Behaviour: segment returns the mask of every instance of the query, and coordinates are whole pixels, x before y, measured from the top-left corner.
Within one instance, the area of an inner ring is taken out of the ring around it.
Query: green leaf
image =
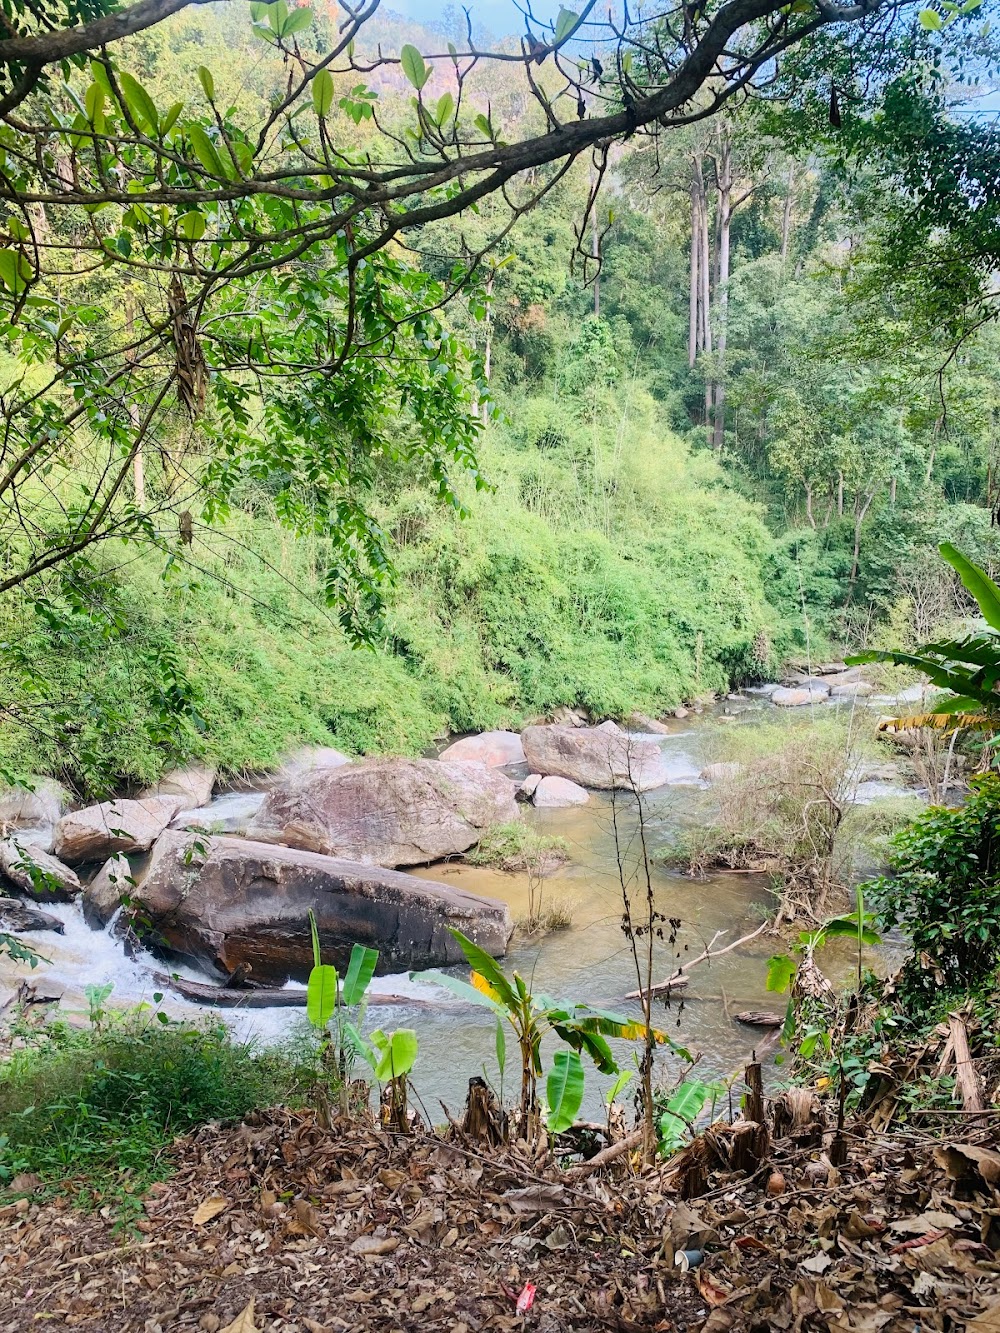
[[[939,550],[943,558],[957,571],[964,586],[977,601],[983,617],[992,628],[1000,630],[1000,590],[982,569],[969,560],[950,543],[945,542],[940,545]],[[925,13],[933,13],[933,11],[922,11],[921,16]]]
[[[18,252],[10,249],[0,249],[0,279],[13,295],[18,295],[24,291],[33,275],[29,267],[25,273],[26,261]]]
[[[941,30],[944,26],[944,22],[940,15],[934,10],[926,9],[919,12],[918,16],[921,27],[927,31],[936,31]]]
[[[177,231],[179,236],[188,241],[198,241],[204,236],[206,228],[206,221],[204,215],[199,210],[192,210],[180,216],[177,220]]]
[[[353,946],[343,986],[343,1003],[352,1007],[361,1003],[373,976],[379,959],[379,951],[356,943]]]
[[[318,965],[311,970],[307,986],[307,1016],[310,1024],[319,1029],[324,1029],[333,1014],[336,1003],[338,976],[336,968],[330,965]]]
[[[435,119],[438,126],[443,127],[446,121],[451,117],[454,107],[454,98],[450,92],[445,92],[438,100],[435,113]]]
[[[573,1125],[583,1100],[585,1076],[580,1056],[574,1051],[559,1050],[555,1053],[552,1066],[546,1082],[546,1097],[548,1109],[548,1131],[553,1134],[562,1133]]]
[[[356,1055],[367,1062],[374,1073],[378,1062],[377,1053],[364,1038],[353,1023],[346,1021],[343,1026],[344,1032]]]
[[[555,27],[555,42],[558,44],[568,36],[579,20],[578,13],[561,7],[558,14]]]
[[[166,135],[176,122],[184,108],[184,103],[179,101],[171,106],[162,120],[160,128],[161,135]]]
[[[703,1109],[712,1091],[711,1085],[699,1080],[688,1080],[681,1084],[670,1097],[660,1119],[660,1148],[665,1155],[672,1153],[685,1142],[691,1127]]]
[[[856,914],[828,920],[823,924],[823,933],[826,938],[847,937],[857,940],[859,936],[859,927]],[[874,946],[881,944],[882,940],[878,933],[865,924],[861,927],[860,936],[863,945]]]
[[[426,65],[420,52],[413,45],[405,44],[401,51],[401,65],[405,76],[414,88],[420,91],[426,83],[430,75],[431,71]]]
[[[203,65],[198,67],[197,72],[198,79],[207,99],[210,101],[214,100],[215,92],[214,77],[209,69]]]
[[[202,126],[195,124],[190,124],[186,131],[191,142],[192,148],[199,162],[208,173],[224,179],[226,175],[221,158],[215,146]]]
[[[506,1060],[506,1042],[505,1031],[502,1020],[498,1017],[496,1025],[495,1040],[495,1046],[498,1068],[502,1079],[505,1072]]]
[[[605,1101],[608,1106],[612,1106],[620,1094],[634,1076],[634,1071],[628,1070],[622,1070],[618,1075],[615,1081],[605,1094]]]
[[[379,1059],[375,1066],[375,1077],[380,1082],[387,1082],[391,1079],[404,1077],[412,1071],[418,1052],[418,1043],[416,1033],[409,1029],[399,1029],[387,1035],[379,1029],[371,1034],[371,1043],[379,1053]]]
[[[306,7],[301,7],[294,9],[283,22],[281,26],[279,35],[283,38],[295,35],[311,26],[313,22],[313,15],[312,10]]]
[[[503,1007],[464,980],[436,971],[436,970],[410,974],[413,978],[423,982],[430,981],[447,989],[461,999],[481,1007],[488,1008],[499,1017],[503,1017],[505,1011]]]
[[[312,82],[312,100],[314,109],[318,117],[326,118],[332,106],[334,94],[334,82],[330,69],[324,68],[317,72]]]
[[[154,136],[158,130],[158,115],[155,105],[147,92],[133,76],[123,71],[118,74],[118,81],[133,119]]]
[[[503,1003],[512,1009],[518,1006],[518,996],[511,984],[493,958],[456,928],[449,928],[450,932],[459,944],[471,968],[485,978],[497,993]]]
[[[782,993],[788,990],[795,976],[797,968],[795,961],[787,955],[776,955],[771,957],[768,963],[766,982],[766,988],[769,992]]]
[[[87,89],[85,97],[85,107],[87,119],[97,127],[98,121],[103,121],[103,108],[105,100],[105,89],[95,80]]]
[[[309,907],[308,912],[308,917],[310,928],[313,957],[313,964],[314,968],[319,968],[322,964],[321,951],[316,918],[313,909]]]
[[[103,63],[96,61],[91,61],[89,66],[93,80],[102,88],[107,98],[112,99],[114,95],[106,67]]]

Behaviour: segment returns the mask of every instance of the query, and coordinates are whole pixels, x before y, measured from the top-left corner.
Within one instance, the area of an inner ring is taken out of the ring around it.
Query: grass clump
[[[466,855],[467,862],[477,866],[495,868],[511,873],[532,872],[542,875],[550,874],[568,859],[568,845],[564,839],[539,833],[523,820],[513,820],[486,830],[479,842]]]
[[[297,1087],[299,1075],[287,1058],[272,1051],[258,1052],[252,1045],[235,1040],[223,1025],[178,1023],[147,1013],[120,1017],[79,1031],[62,1024],[25,1032],[26,1045],[0,1064],[0,1192],[22,1173],[38,1175],[44,1184],[73,1188],[80,1201],[95,1205],[136,1195],[169,1172],[166,1150],[175,1136],[210,1121],[239,1119],[255,1108],[287,1100]]]

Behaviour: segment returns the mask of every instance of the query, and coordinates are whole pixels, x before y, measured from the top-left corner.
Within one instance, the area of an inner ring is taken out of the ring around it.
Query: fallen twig
[[[726,932],[718,931],[703,953],[688,961],[671,976],[663,981],[654,984],[650,987],[649,994],[654,995],[676,988],[681,984],[686,984],[686,974],[691,968],[704,961],[724,955],[759,936],[768,928],[769,923],[765,921],[754,931],[738,939],[721,949],[713,950],[714,942]],[[631,1000],[642,999],[644,994],[642,989],[627,993],[625,998]]]

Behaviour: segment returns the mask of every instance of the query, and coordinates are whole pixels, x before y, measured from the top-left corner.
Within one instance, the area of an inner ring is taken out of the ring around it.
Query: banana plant
[[[383,1118],[387,1125],[403,1133],[407,1132],[407,1082],[418,1055],[418,1040],[415,1032],[410,1029],[400,1029],[387,1034],[380,1029],[371,1033],[367,1041],[353,1023],[346,1023],[346,1034],[356,1051],[368,1064],[376,1080],[386,1091],[383,1101]]]
[[[379,951],[357,944],[353,945],[342,984],[336,967],[322,962],[318,929],[314,914],[310,908],[309,915],[314,963],[307,982],[306,1010],[309,1023],[324,1035],[320,1048],[320,1058],[325,1062],[332,1062],[339,1079],[342,1108],[346,1113],[350,1066],[360,1047],[350,1033],[357,1030],[362,1020],[367,992],[379,959]],[[353,1021],[348,1019],[349,1012],[354,1014]]]
[[[524,1137],[532,1138],[539,1122],[538,1081],[543,1072],[541,1046],[545,1034],[552,1032],[571,1050],[558,1052],[546,1085],[549,1131],[555,1133],[570,1127],[583,1099],[584,1071],[581,1056],[586,1054],[601,1073],[618,1074],[619,1068],[606,1038],[644,1040],[648,1031],[643,1023],[581,1003],[560,1002],[544,994],[532,994],[521,976],[515,970],[509,978],[492,957],[456,928],[451,930],[471,968],[469,983],[440,972],[421,973],[421,980],[432,980],[465,1000],[487,1008],[512,1028],[518,1044],[521,1062],[520,1124]],[[654,1040],[690,1060],[690,1056],[663,1032],[652,1030]],[[498,1052],[506,1046],[498,1037]]]
[[[948,731],[964,728],[992,731],[1000,730],[1000,695],[996,692],[1000,677],[1000,588],[985,572],[949,543],[942,543],[939,548],[940,555],[956,570],[963,585],[978,605],[985,627],[963,638],[928,642],[918,647],[914,652],[869,650],[846,658],[848,664],[884,663],[917,669],[948,694],[929,712],[894,719],[882,724],[883,730],[898,730],[922,727],[936,728]]]

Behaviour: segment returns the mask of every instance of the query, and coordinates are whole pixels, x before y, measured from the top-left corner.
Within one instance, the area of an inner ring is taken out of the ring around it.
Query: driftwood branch
[[[649,994],[656,995],[679,987],[687,981],[686,973],[692,968],[702,962],[725,955],[762,934],[768,927],[769,923],[765,921],[754,931],[719,949],[712,948],[716,941],[724,932],[717,932],[703,953],[688,961],[671,976],[660,982],[654,984],[650,987]],[[638,990],[628,993],[625,998],[631,1000],[642,999],[645,992]]]
[[[956,1082],[961,1093],[964,1110],[968,1112],[980,1112],[984,1109],[981,1084],[972,1059],[965,1022],[961,1016],[954,1013],[948,1016],[956,1070]]]

